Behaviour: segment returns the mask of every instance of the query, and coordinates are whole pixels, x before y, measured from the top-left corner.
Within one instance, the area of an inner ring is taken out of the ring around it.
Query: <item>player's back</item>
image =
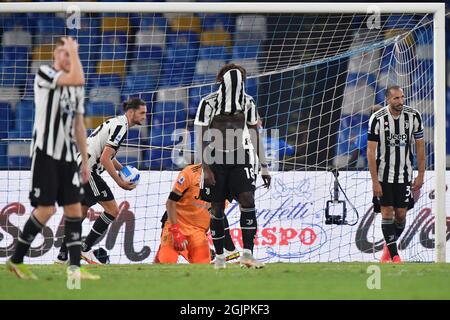
[[[174,187],[178,190],[183,193],[182,197],[177,203],[177,219],[182,229],[186,229],[192,226],[203,229],[207,231],[209,227],[210,219],[208,211],[209,203],[199,199],[201,174],[202,170],[201,165],[190,165],[184,168],[179,174]]]

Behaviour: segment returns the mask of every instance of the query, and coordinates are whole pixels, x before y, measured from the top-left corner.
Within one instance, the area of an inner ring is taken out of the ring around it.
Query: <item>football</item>
[[[137,185],[139,183],[140,177],[140,173],[138,169],[132,166],[127,165],[126,167],[125,165],[119,173],[120,177],[126,181]]]

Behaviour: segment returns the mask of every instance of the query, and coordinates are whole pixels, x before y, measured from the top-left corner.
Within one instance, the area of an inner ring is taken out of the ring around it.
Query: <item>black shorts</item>
[[[255,191],[256,187],[255,187],[258,170],[255,164],[249,161],[245,161],[248,163],[235,165],[229,164],[212,164],[209,166],[213,172],[216,183],[215,186],[204,186],[199,193],[202,200],[210,202],[221,202],[227,200],[231,202],[234,198],[235,200],[239,194],[244,192]]]
[[[80,183],[78,167],[76,162],[67,162],[63,160],[55,160],[39,149],[36,149],[32,161],[32,178],[31,176],[32,184],[31,189],[29,194],[29,198],[33,207],[42,206],[54,206],[56,201],[60,206],[75,204],[80,202]]]
[[[380,206],[391,206],[395,208],[409,208],[412,200],[412,192],[410,183],[384,183],[380,182],[382,187],[383,196],[380,199]]]
[[[84,206],[90,207],[99,202],[104,201],[110,201],[115,199],[113,194],[111,190],[102,177],[95,172],[91,172],[91,174],[88,183],[83,185],[84,192],[84,196],[81,203]]]

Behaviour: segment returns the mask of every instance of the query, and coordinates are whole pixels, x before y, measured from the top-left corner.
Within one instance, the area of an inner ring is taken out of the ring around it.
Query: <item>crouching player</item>
[[[199,199],[200,190],[201,166],[200,164],[186,166],[179,174],[166,203],[166,212],[162,219],[162,230],[160,247],[154,261],[156,263],[177,263],[179,255],[183,256],[189,263],[211,263],[211,258],[210,249],[207,234],[210,224],[210,212],[209,214],[210,203]],[[239,257],[239,252],[235,252],[235,247],[228,232],[227,260],[232,260]]]

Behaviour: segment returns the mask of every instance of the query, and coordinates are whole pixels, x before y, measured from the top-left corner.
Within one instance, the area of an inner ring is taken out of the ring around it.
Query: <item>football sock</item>
[[[224,232],[224,218],[223,216],[219,218],[213,215],[211,215],[211,224],[210,222],[211,235],[215,249],[217,255],[220,255],[224,253],[224,243],[225,239]]]
[[[82,251],[85,252],[89,251],[91,248],[101,236],[105,233],[108,228],[109,225],[114,221],[115,217],[111,215],[106,212],[103,212],[100,216],[95,222],[90,232],[82,245]]]
[[[382,219],[382,230],[384,237],[386,243],[390,253],[391,258],[392,258],[398,254],[396,240],[396,232],[394,224],[394,221],[391,219]]]
[[[242,208],[241,206],[241,211],[240,224],[242,232],[243,248],[251,250],[253,252],[254,243],[254,239],[256,234],[257,229],[257,225],[256,212],[254,207],[250,208]]]
[[[69,253],[70,265],[76,266],[80,266],[81,248],[82,219],[83,218],[77,218],[65,217],[65,240],[67,249]]]
[[[24,256],[25,256],[37,234],[41,231],[44,226],[39,222],[32,213],[30,217],[26,222],[22,232],[19,234],[18,239],[17,245],[13,255],[10,260],[14,263],[23,263]]]
[[[395,230],[396,234],[396,240],[399,239],[405,228],[406,221],[400,222],[394,221]]]
[[[226,216],[224,216],[224,237],[225,235],[224,242],[224,246],[227,251],[235,251],[235,246],[231,237],[229,229],[229,224],[228,220]]]

